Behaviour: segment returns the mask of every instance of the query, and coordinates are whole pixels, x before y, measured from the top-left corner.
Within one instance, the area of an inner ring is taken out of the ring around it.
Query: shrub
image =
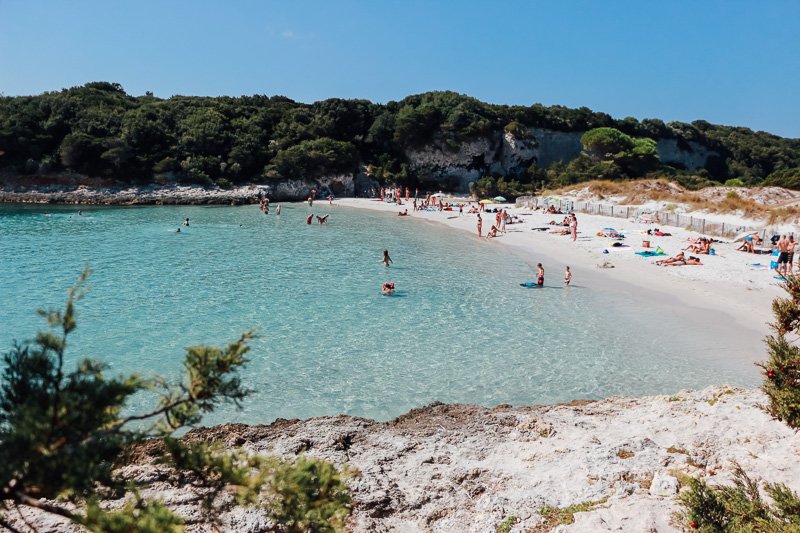
[[[766,502],[760,496],[758,483],[750,479],[737,463],[733,463],[734,486],[711,487],[701,480],[693,478],[689,478],[689,490],[680,495],[680,504],[686,508],[678,516],[690,528],[703,532],[740,533],[762,532],[766,533],[793,532],[800,532],[800,498],[783,484],[764,483],[764,490],[774,501],[773,505]]]
[[[739,194],[735,191],[728,191],[726,195],[726,198],[730,199],[739,198]]]
[[[768,360],[756,364],[761,368],[764,379],[762,389],[768,398],[768,404],[762,407],[773,417],[786,422],[792,428],[800,430],[800,349],[786,340],[786,335],[800,331],[800,278],[791,276],[781,285],[791,298],[774,298],[772,306],[775,321],[770,327],[778,334],[766,337]]]
[[[238,372],[245,364],[252,332],[247,332],[224,348],[198,346],[186,349],[184,379],[168,381],[159,375],[149,379],[138,375],[106,377],[107,364],[83,358],[72,371],[65,363],[68,336],[76,329],[76,305],[85,292],[80,287],[90,274],[87,269],[69,295],[65,310],[40,311],[51,328],[27,344],[16,344],[2,359],[0,380],[0,486],[5,487],[0,504],[0,530],[20,531],[11,523],[25,506],[63,517],[95,533],[160,531],[172,533],[183,531],[183,519],[156,500],[144,501],[139,491],[153,493],[152,480],[135,484],[117,469],[127,452],[155,437],[163,440],[154,450],[164,482],[174,485],[187,484],[198,493],[199,518],[214,529],[227,506],[260,504],[286,532],[313,531],[328,532],[341,531],[349,512],[350,499],[337,469],[322,460],[298,458],[294,463],[237,451],[225,452],[218,443],[184,442],[170,436],[182,427],[199,424],[204,413],[212,412],[222,401],[240,405],[250,391],[243,388]],[[157,408],[142,414],[128,413],[127,400],[148,390],[160,396]],[[125,507],[109,510],[99,505],[101,499],[123,498],[126,482],[133,496]],[[263,493],[272,496],[262,504]],[[219,498],[226,491],[232,498]],[[145,423],[134,429],[139,420]]]

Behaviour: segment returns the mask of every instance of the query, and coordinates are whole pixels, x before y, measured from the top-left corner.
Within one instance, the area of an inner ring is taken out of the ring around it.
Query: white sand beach
[[[408,208],[410,218],[440,223],[475,235],[476,246],[505,246],[534,266],[541,261],[550,276],[562,277],[565,265],[570,266],[575,284],[584,276],[599,277],[607,284],[615,283],[623,290],[649,291],[654,298],[662,297],[675,298],[687,309],[718,311],[729,316],[739,328],[750,330],[760,339],[769,332],[767,322],[771,319],[771,299],[786,293],[780,288],[775,271],[768,269],[773,256],[747,253],[735,250],[741,245],[725,238],[714,244],[715,255],[699,255],[703,265],[672,267],[655,265],[656,260],[672,257],[702,235],[680,228],[641,223],[624,219],[582,214],[578,213],[578,239],[573,242],[570,236],[550,233],[566,228],[548,225],[552,220],[559,224],[565,217],[516,207],[512,204],[490,204],[487,208],[507,208],[511,215],[519,217],[521,223],[508,225],[505,234],[486,239],[486,233],[494,223],[495,213],[483,214],[483,238],[477,238],[476,214],[459,215],[458,211],[414,211],[409,203],[399,207],[395,204],[369,199],[344,198],[335,200],[335,205],[398,213]],[[620,242],[630,247],[614,249],[610,246],[615,239],[596,235],[605,228],[613,228],[625,236]],[[660,246],[668,255],[646,258],[635,253],[647,250],[655,251]],[[656,228],[672,236],[659,236],[642,234]],[[650,242],[649,249],[642,246],[644,239]],[[398,222],[411,222],[402,217],[398,217]],[[544,227],[550,228],[544,231],[532,231]],[[602,253],[607,247],[611,253]]]

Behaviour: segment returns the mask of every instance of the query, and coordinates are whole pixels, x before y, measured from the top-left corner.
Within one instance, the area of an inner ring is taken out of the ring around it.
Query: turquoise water
[[[240,412],[229,406],[206,418],[206,424],[227,422],[268,423],[277,418],[303,418],[341,413],[386,420],[433,401],[477,403],[484,406],[542,404],[619,395],[661,394],[725,383],[754,387],[759,378],[753,365],[730,365],[726,361],[746,358],[745,347],[735,335],[709,331],[674,306],[657,306],[636,291],[605,287],[597,273],[575,271],[574,286],[563,288],[561,265],[548,261],[545,289],[523,289],[518,283],[533,280],[535,270],[503,246],[431,223],[380,213],[320,205],[314,213],[331,213],[328,225],[304,224],[310,208],[301,204],[284,204],[280,217],[262,214],[257,207],[126,207],[86,208],[81,218],[73,206],[0,206],[0,348],[5,353],[14,340],[30,339],[43,324],[35,309],[62,306],[67,292],[87,262],[94,271],[89,282],[90,292],[79,305],[79,326],[71,341],[70,358],[95,357],[110,364],[113,373],[152,372],[176,376],[186,347],[197,344],[225,344],[252,327],[258,331],[243,380],[254,392]],[[392,280],[399,289],[394,297],[381,295],[380,285]],[[379,262],[386,247],[395,263],[389,269]],[[174,232],[188,216],[191,226]]]

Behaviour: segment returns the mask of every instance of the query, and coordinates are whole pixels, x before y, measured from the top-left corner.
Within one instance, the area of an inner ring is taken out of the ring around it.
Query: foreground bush
[[[276,524],[282,524],[284,531],[341,531],[349,512],[350,499],[339,472],[329,463],[302,457],[290,464],[275,458],[252,456],[239,451],[224,452],[218,444],[194,442],[187,444],[170,436],[181,427],[198,424],[205,413],[212,412],[222,401],[237,404],[251,392],[244,388],[237,373],[245,364],[252,332],[245,332],[238,340],[224,348],[201,346],[188,348],[184,362],[185,379],[171,383],[161,377],[146,379],[136,375],[108,378],[103,374],[107,367],[101,362],[84,359],[70,372],[64,364],[68,336],[76,328],[75,305],[84,294],[81,287],[89,274],[86,270],[77,285],[70,291],[65,310],[41,311],[51,330],[39,333],[33,342],[16,346],[3,357],[0,396],[0,528],[17,531],[11,521],[22,515],[18,508],[30,507],[66,518],[94,532],[182,532],[185,522],[158,501],[145,501],[139,491],[147,486],[131,484],[116,473],[125,451],[153,437],[164,439],[158,462],[170,466],[170,479],[192,490],[201,508],[201,522],[216,524],[222,511],[237,505],[261,505]],[[149,390],[159,393],[158,406],[148,413],[120,417],[127,401],[132,395]],[[122,510],[106,511],[100,501],[123,496],[128,490],[133,496]]]
[[[689,528],[706,533],[793,533],[800,532],[800,497],[782,484],[764,483],[764,490],[774,502],[770,504],[761,498],[758,483],[750,479],[738,464],[734,463],[734,486],[709,487],[704,481],[697,479],[690,479],[689,490],[681,493],[680,502],[687,509],[681,513],[681,518]]]
[[[781,285],[791,298],[776,298],[773,302],[773,313],[776,320],[771,326],[777,335],[766,338],[768,360],[757,364],[761,368],[764,379],[762,390],[767,395],[768,403],[763,408],[769,412],[772,417],[785,422],[794,429],[800,429],[800,349],[786,339],[786,335],[800,333],[800,278],[790,277]]]

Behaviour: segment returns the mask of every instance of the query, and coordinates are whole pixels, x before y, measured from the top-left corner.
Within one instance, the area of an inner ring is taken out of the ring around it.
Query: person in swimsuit
[[[538,263],[537,266],[538,266],[537,279],[537,284],[539,287],[543,287],[544,279],[544,271],[543,267],[541,263]]]
[[[478,214],[477,217],[477,227],[478,237],[481,237],[482,225],[482,220],[480,214]]]
[[[577,220],[575,214],[572,214],[570,219],[569,222],[569,226],[570,232],[572,235],[572,240],[576,242],[577,234]]]
[[[381,261],[382,262],[388,267],[390,262],[393,263],[393,262],[389,256],[388,251],[389,250],[384,250],[383,255],[383,257]]]
[[[281,208],[279,204],[277,207],[276,205],[276,215],[280,215],[280,212]]]
[[[566,268],[564,280],[565,285],[568,286],[570,283],[572,276],[569,266],[566,266]]]
[[[189,218],[186,218],[186,219],[183,224],[183,225],[188,227],[189,225]]]
[[[703,265],[698,258],[689,256],[689,258],[663,264],[663,266],[675,266],[696,265]]]
[[[312,214],[307,217],[307,224],[310,225],[314,216],[313,214]]]
[[[382,291],[386,294],[390,294],[394,292],[395,291],[395,287],[393,282],[389,283],[388,282],[383,284]]]
[[[741,246],[736,250],[741,251],[745,251],[749,253],[754,253],[754,245],[760,245],[761,241],[760,237],[755,233],[746,236],[745,240]]]
[[[777,247],[779,251],[779,255],[776,268],[775,269],[779,276],[783,277],[787,276],[788,268],[787,264],[789,260],[789,247],[790,249],[789,240],[783,234],[777,243]]]
[[[655,261],[655,264],[659,265],[663,265],[675,263],[686,264],[685,254],[681,252],[674,257],[662,260]]]

